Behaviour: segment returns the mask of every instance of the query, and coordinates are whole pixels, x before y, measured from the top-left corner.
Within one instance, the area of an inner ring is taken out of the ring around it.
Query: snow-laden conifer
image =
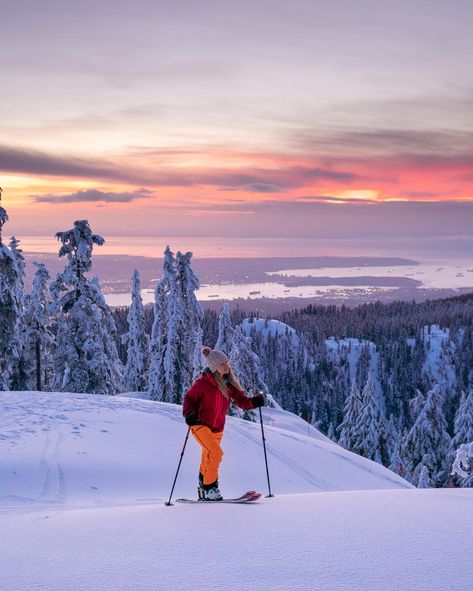
[[[74,221],[74,227],[70,230],[55,234],[61,244],[59,256],[67,256],[67,261],[64,271],[58,274],[50,289],[58,316],[56,343],[54,356],[55,372],[55,388],[60,391],[83,392],[99,394],[114,394],[122,391],[122,367],[119,360],[115,340],[116,327],[113,318],[105,301],[96,276],[90,279],[84,274],[92,268],[92,253],[94,245],[101,245],[105,242],[101,236],[93,234],[87,220]]]
[[[240,326],[237,326],[234,331],[231,350],[229,358],[230,364],[243,388],[248,394],[252,395],[258,392],[262,392],[266,394],[268,390],[264,377],[259,358],[256,353],[253,352],[251,344],[251,337],[245,336]],[[234,405],[232,405],[232,410],[234,414],[252,420],[257,420],[254,411],[248,411],[242,412]]]
[[[165,275],[158,283],[155,288],[154,317],[149,345],[149,353],[150,365],[149,374],[148,393],[151,400],[161,400],[165,389],[165,378],[164,355],[167,339],[167,331],[169,312],[169,304],[168,295],[169,287]]]
[[[368,379],[362,393],[361,409],[355,423],[354,438],[352,450],[362,456],[376,461],[381,462],[379,447],[378,416],[379,412],[375,397],[375,390],[369,374]]]
[[[252,350],[251,343],[251,337],[245,336],[240,326],[237,326],[234,331],[232,346],[229,359],[230,363],[238,378],[241,384],[246,391],[255,390],[267,392],[267,387],[264,380],[264,377],[259,358]]]
[[[416,468],[414,472],[413,479],[413,483],[419,488],[431,488],[430,470],[431,462],[430,458],[427,454],[423,459],[423,460]]]
[[[191,267],[192,252],[182,253],[178,251],[176,258],[176,277],[182,303],[182,315],[180,320],[181,356],[181,371],[183,371],[182,385],[182,392],[188,391],[194,380],[201,374],[203,369],[202,354],[201,355],[203,330],[202,332],[203,310],[198,300],[195,293],[200,287],[198,279]]]
[[[472,442],[461,444],[457,451],[454,463],[452,468],[451,475],[457,475],[464,479],[461,486],[469,487],[473,487],[473,440]]]
[[[26,365],[26,370],[28,382],[27,388],[31,390],[46,390],[52,388],[52,353],[54,340],[51,328],[53,321],[51,316],[48,292],[48,285],[50,278],[49,272],[43,263],[32,262],[36,269],[31,293],[25,297],[25,307],[23,327],[24,332],[22,337],[23,347],[23,353]]]
[[[0,390],[10,390],[13,386],[14,378],[17,372],[20,352],[19,339],[19,323],[22,310],[22,302],[19,296],[18,286],[22,280],[21,274],[13,253],[2,241],[2,231],[4,224],[9,220],[6,210],[0,205]],[[0,190],[0,203],[1,201],[1,188]]]
[[[131,279],[132,301],[127,315],[128,332],[122,335],[122,341],[127,347],[127,360],[124,375],[124,390],[128,392],[142,392],[147,390],[147,382],[149,362],[148,336],[145,331],[145,312],[140,289],[140,279],[138,271],[134,269]]]
[[[164,387],[158,399],[162,401],[177,403],[181,401],[184,381],[181,365],[183,361],[181,354],[182,350],[181,335],[181,320],[183,316],[183,304],[180,290],[177,282],[175,256],[168,246],[165,252],[163,265],[164,277],[166,278],[169,289],[167,296],[168,298],[168,315],[167,319],[165,347],[163,352],[164,360]]]
[[[404,452],[407,458],[409,470],[412,476],[416,468],[423,460],[424,456],[428,455],[431,461],[431,478],[436,482],[443,481],[447,475],[447,457],[451,439],[447,431],[447,425],[443,410],[443,400],[439,386],[435,385],[427,394],[424,404],[413,426],[407,435],[404,444]]]
[[[338,444],[348,449],[352,449],[355,443],[357,435],[356,428],[357,420],[360,414],[362,402],[360,393],[354,378],[351,384],[350,392],[345,401],[343,419],[342,423],[337,428],[340,434],[338,440]]]
[[[454,427],[454,436],[452,440],[452,448],[455,450],[462,444],[468,443],[473,440],[473,388],[467,396],[465,392],[462,392],[460,403],[455,416]]]
[[[168,245],[165,251],[163,263],[163,279],[158,283],[155,293],[154,320],[150,343],[150,374],[148,391],[151,399],[177,403],[181,402],[183,395],[191,385],[193,381],[201,372],[203,367],[201,354],[202,342],[202,327],[203,311],[194,293],[199,287],[199,283],[190,266],[192,252],[173,254]]]
[[[225,302],[219,316],[218,325],[218,338],[214,349],[224,352],[228,356],[231,354],[234,331],[231,320],[229,304]]]

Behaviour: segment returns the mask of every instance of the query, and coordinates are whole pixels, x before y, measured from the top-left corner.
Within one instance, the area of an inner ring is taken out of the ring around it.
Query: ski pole
[[[168,502],[164,502],[166,506],[174,506],[171,502],[171,500],[174,489],[177,479],[180,467],[189,435],[191,427],[189,425],[187,432],[187,434],[185,440],[180,457],[180,458],[178,466],[174,480]]]
[[[269,493],[268,497],[274,497],[274,496],[271,492],[269,473],[268,466],[266,449],[265,440],[264,430],[263,425],[263,421],[261,407],[259,407],[259,411],[261,428],[263,445],[266,469],[268,484]]]

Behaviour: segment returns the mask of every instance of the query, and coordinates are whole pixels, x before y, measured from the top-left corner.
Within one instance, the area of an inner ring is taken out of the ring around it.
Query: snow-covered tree
[[[454,436],[452,440],[452,448],[456,450],[461,444],[468,443],[473,440],[473,388],[467,396],[465,392],[462,392],[460,403],[455,416],[454,427]]]
[[[360,393],[355,380],[353,378],[350,392],[345,401],[343,420],[337,429],[340,433],[338,441],[339,444],[347,449],[352,449],[357,439],[357,420],[360,414],[362,402]]]
[[[164,356],[167,339],[167,331],[169,312],[169,306],[168,293],[169,287],[165,275],[158,283],[155,288],[154,317],[149,345],[149,353],[150,363],[148,389],[149,396],[151,400],[161,400],[165,391],[165,373]]]
[[[405,460],[403,452],[403,445],[404,437],[399,436],[395,441],[391,452],[390,461],[388,468],[395,473],[403,477],[406,473]]]
[[[186,362],[181,355],[182,344],[181,339],[181,324],[184,313],[181,293],[177,281],[176,263],[174,254],[168,245],[164,253],[163,266],[163,277],[156,287],[155,294],[155,317],[153,325],[150,346],[150,362],[149,395],[150,399],[177,403],[181,400],[183,389],[183,377],[181,369],[181,363]]]
[[[0,390],[8,390],[14,387],[15,376],[17,375],[20,351],[19,340],[19,323],[22,312],[22,298],[20,298],[18,287],[22,281],[21,271],[18,267],[16,257],[2,241],[2,231],[4,224],[9,220],[6,210],[0,205]],[[0,190],[0,203],[1,201],[1,188]]]
[[[140,286],[139,272],[135,269],[132,275],[131,281],[132,295],[132,302],[127,316],[128,332],[122,335],[122,342],[127,345],[127,361],[124,376],[124,389],[128,392],[142,392],[147,390],[147,376],[149,364],[149,360],[148,337],[145,331],[145,312],[142,300]]]
[[[330,423],[329,426],[329,428],[327,432],[327,437],[333,441],[335,442],[337,441],[334,428],[332,423]]]
[[[455,474],[463,478],[462,486],[469,487],[473,487],[473,441],[466,444],[461,444],[457,451],[455,460],[453,464],[451,475]]]
[[[114,338],[116,331],[114,320],[105,301],[96,276],[90,279],[84,274],[92,268],[92,253],[94,245],[101,245],[105,242],[101,236],[93,234],[87,220],[76,220],[71,230],[56,233],[56,237],[62,244],[58,255],[68,257],[64,271],[58,274],[50,289],[54,304],[54,310],[58,312],[56,344],[54,355],[55,375],[55,388],[61,391],[84,392],[99,394],[114,394],[122,391],[122,367],[120,363]]]
[[[232,347],[234,331],[231,320],[229,304],[225,302],[219,316],[218,327],[218,338],[214,349],[224,352],[228,356],[230,355]]]
[[[439,386],[435,385],[427,394],[424,404],[413,426],[407,435],[404,445],[404,449],[408,462],[409,471],[413,475],[416,468],[423,461],[425,454],[431,459],[431,478],[435,481],[443,481],[447,475],[447,456],[450,443],[450,437],[447,431],[447,426],[443,410],[443,400]]]
[[[268,390],[264,377],[259,358],[252,350],[252,342],[251,337],[245,336],[240,326],[237,326],[234,331],[231,351],[229,357],[230,364],[244,390],[251,395],[260,392],[267,394]],[[238,415],[250,420],[257,420],[254,411],[248,411],[242,412],[234,405],[232,405],[232,413]]]
[[[181,402],[183,395],[203,369],[201,353],[202,343],[202,325],[203,311],[194,293],[199,287],[199,282],[192,270],[190,264],[192,253],[177,253],[175,258],[168,245],[164,253],[163,268],[163,277],[156,287],[154,310],[155,314],[150,343],[150,373],[148,393],[151,399],[177,403]]]
[[[27,360],[25,357],[25,349],[27,345],[24,340],[26,332],[25,321],[26,323],[25,315],[26,311],[25,302],[24,284],[25,274],[25,261],[22,249],[19,247],[20,241],[14,236],[10,238],[9,246],[17,271],[17,280],[15,286],[15,297],[18,303],[20,313],[19,313],[16,330],[18,346],[18,358],[16,363],[12,369],[12,389],[17,390],[26,390],[28,387]]]
[[[416,396],[412,398],[409,402],[409,410],[412,423],[414,423],[421,411],[425,403],[425,397],[423,393],[418,389],[416,391]]]
[[[375,398],[375,390],[369,374],[368,379],[362,393],[361,409],[355,423],[355,430],[352,450],[362,456],[376,461],[381,462],[379,447],[378,416],[378,407]]]
[[[267,387],[264,380],[264,377],[259,358],[252,350],[251,341],[251,337],[245,336],[240,326],[237,326],[234,331],[232,346],[229,358],[231,365],[241,384],[246,391],[255,390],[267,393]]]
[[[176,257],[176,278],[182,304],[182,315],[180,319],[181,359],[181,370],[184,374],[182,378],[182,392],[188,391],[194,380],[201,374],[203,369],[202,354],[202,330],[203,310],[194,293],[200,288],[199,281],[191,267],[192,252],[182,253],[178,251]]]
[[[386,466],[390,466],[394,455],[396,447],[399,443],[400,437],[393,420],[393,415],[390,416],[389,420],[386,420],[384,413],[381,413],[378,424],[379,444],[379,451],[382,463]]]
[[[426,455],[423,459],[421,463],[417,466],[414,472],[413,479],[413,483],[419,488],[431,488],[431,481],[430,477],[431,461],[430,456]]]
[[[43,263],[33,262],[36,270],[33,280],[32,294],[25,296],[25,310],[24,314],[22,343],[29,389],[43,390],[51,387],[52,369],[52,350],[54,342],[51,330],[52,322],[49,306],[48,291],[49,273]]]

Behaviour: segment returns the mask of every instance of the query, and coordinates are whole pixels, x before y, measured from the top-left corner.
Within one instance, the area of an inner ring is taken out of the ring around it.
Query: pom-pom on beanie
[[[222,352],[217,350],[213,350],[209,347],[202,347],[202,353],[206,360],[206,363],[212,372],[216,372],[218,367],[223,363],[228,363],[229,360],[226,354]]]

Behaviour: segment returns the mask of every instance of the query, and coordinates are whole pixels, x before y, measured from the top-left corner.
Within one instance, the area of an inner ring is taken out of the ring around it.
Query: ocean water
[[[357,256],[402,257],[418,261],[417,266],[355,267],[311,269],[280,269],[277,273],[294,276],[333,277],[331,285],[287,287],[276,282],[252,284],[202,284],[196,296],[201,300],[244,298],[320,297],[335,292],[338,299],[347,299],[361,293],[380,293],[393,288],[355,284],[357,276],[409,277],[421,281],[421,288],[473,288],[473,245],[468,237],[439,237],[435,239],[373,240],[334,239],[328,241],[315,238],[270,238],[198,237],[179,236],[161,237],[140,237],[108,236],[104,246],[94,248],[94,255],[123,255],[153,257],[161,257],[168,244],[174,252],[191,250],[197,258],[236,258],[320,256],[352,257]],[[58,243],[54,237],[38,236],[21,237],[21,246],[25,252],[58,253]],[[109,305],[129,305],[130,293],[110,293],[105,296]],[[336,280],[341,277],[353,278],[353,285],[341,286]],[[153,301],[153,290],[144,289],[142,293],[145,302]]]
[[[473,251],[473,237],[457,236],[441,236],[429,238],[377,239],[332,239],[285,237],[274,238],[213,236],[205,237],[183,236],[154,237],[140,236],[105,236],[105,245],[94,248],[94,255],[115,255],[119,254],[152,257],[161,257],[167,245],[174,251],[192,251],[196,257],[244,257],[306,256],[389,256],[428,260],[432,262],[463,260],[470,258]],[[22,249],[28,252],[57,253],[60,246],[54,236],[20,236]]]

